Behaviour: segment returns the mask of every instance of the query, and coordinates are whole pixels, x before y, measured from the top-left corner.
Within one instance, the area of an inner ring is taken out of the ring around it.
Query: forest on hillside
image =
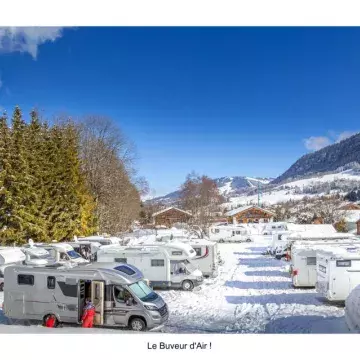
[[[89,116],[80,120],[63,117],[50,121],[43,120],[35,110],[31,112],[29,121],[25,121],[20,108],[16,106],[10,118],[6,113],[0,116],[0,242],[4,244],[21,243],[27,242],[30,238],[35,241],[48,242],[54,240],[60,241],[79,236],[91,235],[97,232],[116,234],[128,229],[139,214],[142,193],[146,192],[147,184],[145,180],[137,177],[134,165],[135,153],[134,147],[112,120],[101,116]]]

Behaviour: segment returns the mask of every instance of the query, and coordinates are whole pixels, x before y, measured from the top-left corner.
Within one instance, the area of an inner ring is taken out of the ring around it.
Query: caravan
[[[338,240],[333,241],[329,240],[330,241],[308,242],[296,242],[292,245],[291,254],[291,261],[290,270],[292,281],[294,287],[315,287],[317,279],[316,258],[317,251],[322,250],[330,249],[334,247],[355,246],[356,242],[349,240]]]
[[[221,243],[226,242],[249,242],[253,241],[253,237],[251,235],[249,230],[245,226],[237,225],[239,226],[229,225],[217,225],[209,227],[209,240],[219,242]]]
[[[90,298],[95,306],[96,315],[94,321],[94,326],[123,327],[129,327],[133,330],[140,331],[153,328],[163,324],[168,319],[168,311],[167,306],[162,298],[146,285],[141,272],[132,266],[124,264],[108,264],[93,263],[66,269],[62,268],[19,266],[10,266],[5,269],[4,303],[3,312],[7,317],[22,320],[32,320],[45,322],[49,315],[56,315],[56,324],[63,323],[80,324],[86,297]]]
[[[111,262],[128,263],[140,269],[153,287],[164,288],[180,288],[189,291],[203,282],[203,275],[189,260],[193,259],[196,255],[195,251],[188,244],[178,243],[167,243],[160,245],[152,244],[144,246],[137,246],[121,247],[117,246],[111,247],[104,247],[99,250],[97,254],[97,261],[102,262]]]
[[[324,295],[329,301],[344,301],[353,289],[360,284],[360,250],[358,246],[348,246],[348,247],[328,249],[318,251],[316,260],[317,276],[316,291]]]
[[[25,262],[26,257],[24,253],[18,248],[12,247],[0,247],[0,291],[3,291],[4,285],[4,274],[5,268],[9,266],[9,265],[18,264],[22,264],[24,260]]]

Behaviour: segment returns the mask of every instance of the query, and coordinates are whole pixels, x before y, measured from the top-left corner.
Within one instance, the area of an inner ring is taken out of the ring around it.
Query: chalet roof
[[[188,215],[188,216],[192,216],[192,214],[188,212],[175,207],[169,207],[167,208],[162,210],[154,213],[153,212],[152,217],[154,217],[158,215],[173,209],[174,210],[181,212]]]
[[[243,212],[247,210],[254,209],[252,208],[268,213],[272,215],[274,215],[276,214],[271,211],[267,210],[254,205],[250,205],[248,206],[240,207],[232,210],[226,213],[225,215],[228,216],[233,216],[239,213]]]

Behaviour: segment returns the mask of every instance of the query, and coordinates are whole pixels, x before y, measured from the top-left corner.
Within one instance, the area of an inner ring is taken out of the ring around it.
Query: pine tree
[[[7,236],[9,232],[9,216],[11,212],[11,204],[9,201],[9,194],[8,189],[10,181],[9,172],[10,174],[10,165],[9,160],[10,152],[10,131],[7,122],[7,117],[5,112],[0,118],[0,242],[7,243]]]
[[[32,203],[33,197],[31,189],[31,179],[29,175],[29,170],[26,153],[26,124],[22,117],[20,108],[16,107],[14,111],[12,119],[11,136],[9,147],[7,176],[6,187],[5,206],[7,213],[7,221],[6,230],[3,234],[7,242],[12,242],[23,243],[36,232],[36,216],[34,213],[34,208]]]

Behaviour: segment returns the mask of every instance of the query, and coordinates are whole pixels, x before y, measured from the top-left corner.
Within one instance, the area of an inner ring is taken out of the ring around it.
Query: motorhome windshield
[[[129,284],[129,288],[142,302],[148,301],[152,301],[158,298],[158,295],[149,287],[148,287],[144,281],[139,281],[130,285]]]
[[[71,259],[76,259],[81,257],[76,251],[72,250],[70,251],[68,251],[67,254]]]
[[[198,269],[194,264],[187,260],[185,260],[179,265],[182,265],[182,263],[185,267],[190,273]]]

